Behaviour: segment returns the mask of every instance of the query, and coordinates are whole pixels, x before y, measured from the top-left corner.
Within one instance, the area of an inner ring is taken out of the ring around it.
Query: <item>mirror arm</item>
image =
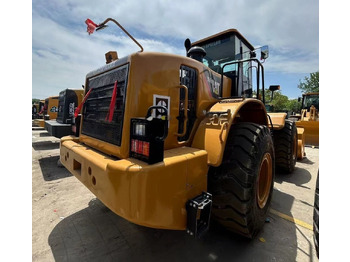
[[[144,52],[142,51],[144,50],[140,43],[129,34],[117,21],[111,18],[107,18],[105,21],[98,25],[98,27],[103,27],[107,22],[111,21],[113,22],[121,28],[135,43],[139,46],[141,50],[140,52]]]

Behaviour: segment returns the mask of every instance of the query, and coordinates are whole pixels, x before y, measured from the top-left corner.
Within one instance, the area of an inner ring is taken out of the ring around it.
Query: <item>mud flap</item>
[[[199,238],[205,234],[209,228],[209,224],[212,205],[212,195],[204,191],[202,194],[190,200],[186,203],[187,217],[187,227],[186,232],[192,236]]]

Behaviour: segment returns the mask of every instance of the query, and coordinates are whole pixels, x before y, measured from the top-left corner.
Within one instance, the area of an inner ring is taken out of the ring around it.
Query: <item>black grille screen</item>
[[[76,106],[77,108],[78,99],[77,95],[74,90],[67,89],[65,90],[60,92],[59,95],[57,119],[56,121],[60,123],[68,124],[72,123],[72,119],[74,115],[74,110]]]
[[[92,90],[84,105],[82,129],[82,133],[89,136],[114,144],[120,146],[121,144],[122,133],[124,113],[128,71],[128,64],[110,71],[98,76],[88,79],[87,84],[88,91],[92,88]],[[116,80],[117,82],[117,94],[113,117],[111,122],[108,121],[108,114],[114,87]]]
[[[56,121],[60,123],[63,123],[64,115],[64,111],[66,94],[66,90],[62,91],[59,94],[58,110],[57,117]]]

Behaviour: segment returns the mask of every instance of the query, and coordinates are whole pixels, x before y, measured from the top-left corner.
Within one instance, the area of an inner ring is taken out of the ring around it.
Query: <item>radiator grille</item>
[[[93,89],[90,94],[84,105],[82,129],[82,134],[83,134],[120,146],[121,144],[122,132],[124,115],[128,70],[128,65],[123,66],[112,70],[95,77],[89,78],[87,82],[87,90]],[[108,121],[107,117],[114,87],[115,81],[117,81],[117,96],[114,111],[113,118],[111,122]]]
[[[70,124],[72,121],[73,116],[74,118],[74,110],[76,106],[77,108],[78,99],[77,95],[74,90],[71,90],[67,89],[65,90],[60,92],[59,95],[58,110],[57,117],[56,121],[60,123],[66,124]]]

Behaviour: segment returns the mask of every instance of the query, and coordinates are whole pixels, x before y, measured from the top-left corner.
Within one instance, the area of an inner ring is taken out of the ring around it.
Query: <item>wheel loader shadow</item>
[[[39,163],[42,173],[43,177],[45,181],[50,181],[64,178],[72,176],[72,175],[67,169],[62,166],[59,166],[59,160],[60,156],[49,156],[51,157],[47,157],[39,159]]]
[[[302,188],[310,189],[310,188],[304,185],[310,181],[312,177],[311,173],[307,170],[303,168],[296,167],[294,171],[290,174],[284,174],[278,173],[276,172],[275,178],[275,182],[281,184],[285,182],[289,183],[294,184],[299,187],[304,187]]]
[[[275,188],[273,194],[270,211],[270,216],[272,219],[272,221],[279,221],[278,227],[273,227],[269,234],[278,235],[280,240],[278,243],[281,254],[289,251],[287,250],[298,250],[302,255],[307,257],[301,261],[318,261],[318,259],[313,259],[317,256],[314,249],[314,245],[310,238],[305,235],[305,230],[307,231],[311,229],[304,229],[300,226],[298,226],[293,222],[294,218],[291,212],[292,206],[294,204],[295,198],[294,197],[279,190]],[[286,232],[293,232],[293,241],[290,241],[290,235]],[[288,258],[281,261],[297,261],[294,257],[294,260]],[[312,216],[312,212],[308,215]],[[305,243],[302,245],[299,243]]]
[[[43,132],[38,135],[41,137],[47,137],[52,136],[47,132]]]
[[[93,199],[86,208],[65,218],[57,224],[50,234],[48,239],[55,261],[165,261],[284,261],[296,261],[297,244],[295,227],[285,231],[281,226],[281,219],[271,218],[270,223],[266,223],[264,228],[258,237],[252,240],[248,240],[227,231],[216,224],[212,224],[207,234],[200,239],[196,239],[188,235],[183,231],[163,230],[144,227],[133,224],[115,214],[107,208],[97,199]],[[282,237],[289,240],[286,249],[285,243],[280,241]],[[263,242],[258,239],[262,237],[269,240]]]
[[[49,150],[58,149],[60,145],[59,141],[39,141],[35,142],[32,142],[32,147],[33,147],[35,151],[44,150]]]

